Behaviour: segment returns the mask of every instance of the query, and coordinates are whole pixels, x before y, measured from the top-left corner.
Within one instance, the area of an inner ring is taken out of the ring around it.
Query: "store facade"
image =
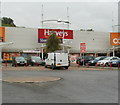
[[[11,27],[4,27],[4,41],[7,42],[11,42],[15,43],[10,46],[7,46],[3,48],[2,52],[2,56],[3,60],[12,60],[12,56],[22,56],[26,57],[32,55],[40,55],[42,50],[41,47],[43,44],[45,47],[45,40],[48,38],[43,36],[41,37],[39,31],[44,29],[30,28],[29,28]],[[63,39],[63,34],[64,36],[64,46],[68,46],[69,44],[69,52],[72,60],[73,58],[73,61],[77,57],[82,55],[80,52],[80,43],[86,43],[86,51],[85,55],[98,56],[105,55],[109,55],[110,51],[108,50],[111,48],[110,41],[110,33],[108,32],[99,32],[89,31],[71,30],[65,30],[53,29],[51,30],[56,31],[56,34]],[[43,30],[47,30],[42,34],[46,34],[47,37],[48,35],[50,30],[46,29]],[[67,52],[68,51],[68,47],[66,47],[63,49]],[[43,42],[40,42],[41,40],[42,39]]]

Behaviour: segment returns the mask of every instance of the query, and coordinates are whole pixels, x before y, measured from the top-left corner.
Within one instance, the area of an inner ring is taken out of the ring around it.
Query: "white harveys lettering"
[[[63,37],[64,36],[68,36],[68,32],[64,32],[64,30],[62,31],[54,31],[57,36]],[[52,31],[46,30],[44,30],[44,34],[45,36],[49,36]]]

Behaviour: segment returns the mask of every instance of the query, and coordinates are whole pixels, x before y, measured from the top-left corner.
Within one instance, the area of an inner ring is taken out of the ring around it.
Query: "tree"
[[[80,31],[85,31],[85,29],[80,29]]]
[[[92,29],[87,29],[87,31],[95,31]]]
[[[80,31],[95,31],[93,29],[89,29],[85,30],[86,29],[80,29]]]
[[[15,25],[13,20],[11,18],[3,17],[2,20],[2,26],[15,27],[17,26]]]
[[[52,31],[50,36],[48,37],[46,45],[46,52],[53,52],[60,49],[60,42],[59,38],[55,35],[54,31]]]

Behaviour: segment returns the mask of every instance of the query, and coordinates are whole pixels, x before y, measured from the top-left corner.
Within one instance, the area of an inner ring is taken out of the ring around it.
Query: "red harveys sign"
[[[55,34],[61,39],[73,39],[73,30],[69,30],[59,29],[38,29],[38,39],[42,38],[43,39],[47,39],[49,35],[50,35],[53,30]]]

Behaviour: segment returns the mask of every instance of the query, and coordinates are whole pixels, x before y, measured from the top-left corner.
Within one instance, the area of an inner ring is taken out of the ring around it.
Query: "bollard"
[[[87,68],[89,68],[89,63],[86,63]]]
[[[37,66],[39,66],[37,62],[36,65]]]
[[[28,65],[28,63],[26,63],[26,68]]]
[[[118,63],[118,69],[120,69],[120,63]]]
[[[102,67],[104,67],[104,63],[102,63]]]
[[[16,67],[19,65],[16,63],[15,66]]]
[[[80,67],[80,61],[78,61],[78,67]]]
[[[98,67],[98,63],[97,62],[95,66]]]
[[[112,63],[110,63],[110,67],[112,67]]]

